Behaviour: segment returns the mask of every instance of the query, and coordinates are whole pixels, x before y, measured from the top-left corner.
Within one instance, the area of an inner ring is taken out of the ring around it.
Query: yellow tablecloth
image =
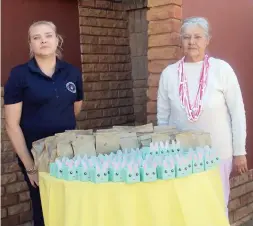
[[[219,173],[217,169],[189,176],[184,178],[164,181],[160,180],[150,183],[139,183],[130,185],[123,183],[116,183],[94,184],[90,182],[81,182],[77,181],[73,182],[66,181],[54,178],[45,173],[40,173],[40,191],[45,222],[46,226],[228,226],[229,224],[224,212],[224,207],[222,187]]]

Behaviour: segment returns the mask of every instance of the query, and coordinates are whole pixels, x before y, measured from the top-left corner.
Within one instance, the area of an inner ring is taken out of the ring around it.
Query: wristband
[[[30,169],[26,170],[27,174],[31,174],[30,175],[37,173],[37,169],[36,169],[35,165]]]

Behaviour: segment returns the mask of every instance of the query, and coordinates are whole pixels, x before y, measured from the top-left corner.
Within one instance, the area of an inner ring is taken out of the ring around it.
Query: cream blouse
[[[236,76],[233,70],[229,64],[221,59],[211,58],[209,60],[210,65],[209,70],[207,87],[203,99],[203,111],[196,122],[190,122],[187,118],[186,112],[184,108],[182,108],[179,97],[178,62],[169,66],[163,70],[160,79],[158,92],[157,109],[157,115],[158,125],[166,125],[175,126],[181,130],[199,130],[207,132],[211,134],[213,148],[219,152],[221,159],[227,159],[233,156],[242,155],[246,154],[245,148],[246,138],[246,120],[243,100],[239,84]],[[189,94],[191,103],[194,101],[197,93],[202,65],[203,61],[199,62],[193,63],[185,63],[184,70],[188,79]]]

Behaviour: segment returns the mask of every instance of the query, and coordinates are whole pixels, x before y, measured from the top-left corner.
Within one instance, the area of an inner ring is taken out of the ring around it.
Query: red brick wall
[[[253,218],[253,170],[250,170],[250,171],[240,176],[233,177],[230,182],[231,186],[231,190],[229,208],[229,216],[232,226],[239,226],[248,221],[248,220]]]
[[[140,0],[133,4],[127,4],[126,7],[128,11],[128,15],[129,21],[128,19],[129,37],[129,41],[131,53],[132,74],[133,86],[133,99],[134,103],[135,125],[146,123],[147,119],[146,112],[146,108],[147,98],[146,94],[147,90],[148,66],[147,54],[148,42],[148,38],[147,33],[148,25],[146,17],[147,9],[146,5],[146,1]]]
[[[159,0],[161,1],[153,0],[148,0],[148,5],[147,20],[149,21],[148,30],[148,90],[147,95],[148,99],[147,106],[147,121],[156,123],[156,105],[158,84],[161,72],[166,66],[178,60],[181,55],[179,37],[179,33],[182,17],[182,13],[186,4],[182,5],[183,0]],[[231,224],[234,226],[240,225],[253,217],[253,169],[248,172],[239,176],[234,176],[231,180],[231,194],[229,206],[229,216]],[[187,3],[192,11],[192,3]],[[205,3],[203,3],[201,8],[205,9],[206,7]],[[196,16],[195,12],[194,16]]]
[[[114,3],[111,1],[80,0],[79,3],[80,27],[81,41],[82,67],[84,82],[85,97],[84,108],[80,115],[78,124],[80,128],[89,128],[108,127],[119,124],[133,124],[135,120],[133,106],[133,84],[131,74],[131,68],[129,40],[128,25],[128,16],[121,3]]]
[[[10,225],[14,226],[23,224],[24,222],[26,226],[31,225],[31,206],[29,194],[28,189],[26,182],[24,182],[23,175],[20,171],[16,159],[15,154],[12,149],[12,147],[7,135],[4,125],[3,102],[3,93],[1,88],[1,142],[1,219],[1,225],[5,226]]]
[[[180,53],[179,30],[181,22],[182,14],[182,7],[181,9],[182,0],[159,0],[161,1],[153,0],[148,0],[148,5],[149,9],[147,13],[147,20],[149,21],[148,30],[148,88],[147,95],[148,99],[147,106],[147,121],[156,123],[156,109],[157,91],[160,75],[163,69],[169,64],[175,62],[178,58]]]

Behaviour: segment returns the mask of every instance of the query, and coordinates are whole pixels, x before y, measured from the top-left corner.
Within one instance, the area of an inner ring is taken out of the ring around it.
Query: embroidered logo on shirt
[[[76,87],[74,83],[73,82],[69,82],[66,84],[66,88],[69,89],[67,90],[73,93],[76,93]]]

